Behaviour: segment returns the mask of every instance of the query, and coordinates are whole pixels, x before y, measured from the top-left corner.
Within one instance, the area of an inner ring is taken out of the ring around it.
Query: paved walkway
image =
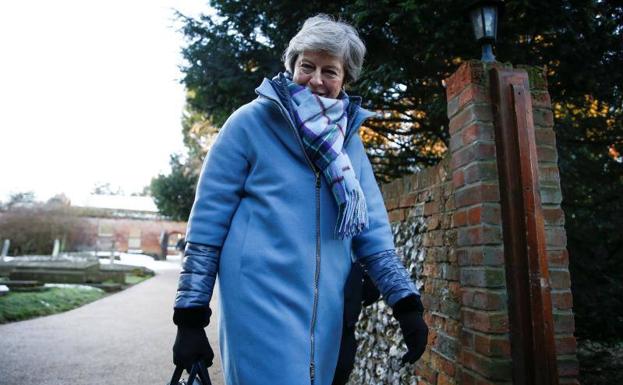
[[[170,378],[173,368],[171,351],[176,329],[171,320],[173,303],[179,271],[178,263],[161,262],[153,266],[158,270],[155,277],[126,290],[65,313],[0,326],[0,385],[36,384],[45,385],[95,385],[126,384],[165,385]],[[217,354],[214,366],[210,368],[213,385],[223,385],[220,359]],[[218,353],[217,322],[213,322],[207,329],[209,339],[214,350]],[[213,321],[219,316],[213,313]]]

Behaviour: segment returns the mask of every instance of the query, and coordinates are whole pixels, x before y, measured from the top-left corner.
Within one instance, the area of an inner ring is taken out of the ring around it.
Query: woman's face
[[[341,59],[321,51],[305,51],[297,57],[294,70],[293,79],[295,83],[305,86],[310,89],[312,93],[329,98],[337,98],[343,86],[345,75]]]

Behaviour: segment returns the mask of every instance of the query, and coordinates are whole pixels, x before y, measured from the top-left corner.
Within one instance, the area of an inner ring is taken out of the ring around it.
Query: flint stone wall
[[[437,375],[430,365],[432,360],[439,365],[450,364],[449,360],[456,357],[460,314],[457,258],[454,251],[456,243],[456,232],[451,228],[453,205],[451,197],[453,191],[448,158],[434,167],[428,168],[418,173],[383,186],[382,189],[388,211],[398,253],[407,269],[415,279],[426,309],[436,308],[435,312],[426,311],[425,318],[428,325],[439,325],[440,331],[430,329],[429,341],[439,341],[433,348],[426,351],[422,360],[415,365],[400,366],[400,360],[406,350],[398,324],[393,317],[390,308],[381,300],[363,310],[357,326],[356,337],[359,342],[355,367],[348,384],[373,384],[412,385],[419,384],[425,378],[435,385]]]

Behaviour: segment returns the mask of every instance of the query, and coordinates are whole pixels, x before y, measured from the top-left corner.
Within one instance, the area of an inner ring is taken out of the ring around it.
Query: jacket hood
[[[261,84],[255,90],[257,95],[271,99],[280,105],[285,111],[289,111],[288,106],[284,105],[284,101],[289,100],[290,96],[285,88],[285,82],[289,77],[289,73],[280,73],[272,79],[264,78]],[[377,114],[361,107],[361,97],[357,96],[351,96],[347,95],[349,101],[348,108],[348,128],[346,133],[346,137],[350,137],[361,125],[365,120]]]

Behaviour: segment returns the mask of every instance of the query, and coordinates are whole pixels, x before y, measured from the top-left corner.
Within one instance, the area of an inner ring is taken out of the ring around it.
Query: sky
[[[174,20],[174,8],[192,17],[209,11],[206,0],[22,0],[0,2],[0,201],[6,201],[12,193],[33,191],[39,201],[61,193],[77,199],[91,192],[96,184],[106,183],[127,193],[140,192],[158,173],[168,173],[169,154],[184,152],[181,130],[185,91],[179,81],[182,77],[179,67],[183,62],[180,51],[184,43],[179,21]]]

